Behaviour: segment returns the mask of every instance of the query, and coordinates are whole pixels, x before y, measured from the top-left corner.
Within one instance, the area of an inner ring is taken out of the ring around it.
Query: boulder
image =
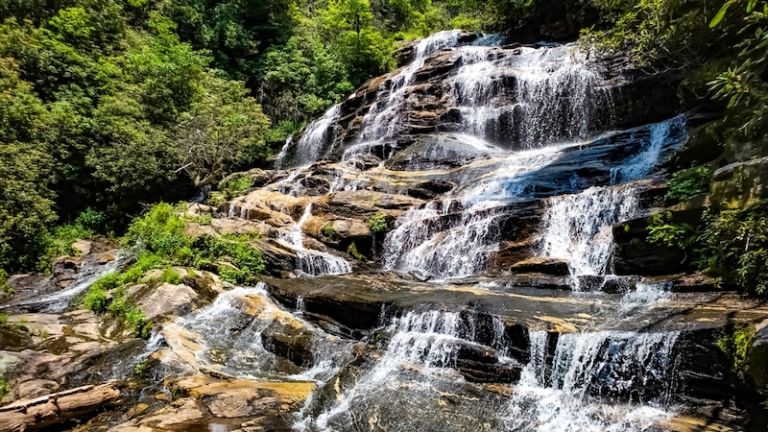
[[[162,315],[169,314],[181,315],[192,310],[194,304],[198,299],[198,294],[191,288],[185,285],[175,285],[168,283],[164,283],[154,289],[150,295],[139,303],[138,306],[147,320],[153,320]]]

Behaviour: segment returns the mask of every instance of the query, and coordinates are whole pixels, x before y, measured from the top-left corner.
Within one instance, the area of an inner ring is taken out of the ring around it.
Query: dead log
[[[54,425],[61,424],[73,419],[79,419],[96,410],[117,403],[120,396],[117,382],[110,382],[98,385],[88,385],[36,398],[17,401],[0,408],[0,432],[20,432],[38,430]]]

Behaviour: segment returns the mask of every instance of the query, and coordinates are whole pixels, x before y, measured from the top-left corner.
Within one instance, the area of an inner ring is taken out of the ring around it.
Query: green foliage
[[[252,179],[246,174],[238,175],[224,182],[220,186],[220,190],[226,194],[230,198],[242,195],[249,190],[252,186]]]
[[[666,200],[673,202],[683,201],[707,192],[710,178],[713,171],[712,165],[704,165],[676,172],[672,176],[668,184],[668,190],[666,194]]]
[[[207,236],[202,236],[195,240],[193,246],[196,253],[196,263],[200,266],[204,266],[208,263],[215,265],[220,276],[229,282],[241,284],[254,282],[256,276],[265,272],[266,265],[260,250],[251,245],[251,241],[256,239],[252,236],[231,234],[223,237]]]
[[[744,7],[745,15],[735,15],[740,19],[725,29],[739,35],[735,48],[738,54],[730,67],[721,73],[709,84],[715,98],[727,104],[727,118],[734,126],[734,131],[730,135],[748,138],[762,138],[768,123],[768,83],[766,83],[766,71],[768,71],[768,62],[765,53],[768,48],[768,2],[752,0],[728,0],[711,21],[711,27],[721,26],[730,6],[738,4]]]
[[[755,331],[753,327],[747,326],[740,326],[729,331],[725,331],[716,339],[716,344],[721,351],[727,356],[730,361],[732,370],[738,374],[741,379],[746,379],[748,375],[748,368],[749,356]]]
[[[702,252],[705,258],[703,264],[712,272],[723,277],[727,283],[735,284],[748,293],[761,296],[768,295],[768,202],[764,202],[743,209],[722,211],[718,214],[709,216],[706,221],[705,229],[703,234],[704,248]]]
[[[106,275],[105,275],[95,281],[88,290],[83,300],[83,306],[88,309],[96,313],[103,313],[107,311],[110,305],[108,297],[108,292],[118,288],[122,281],[120,275],[116,273],[111,273]]]
[[[164,270],[162,276],[162,281],[172,284],[179,284],[182,282],[182,278],[180,274],[172,268],[169,267]]]
[[[6,396],[12,389],[12,387],[4,377],[0,376],[0,400]]]
[[[348,247],[347,249],[347,253],[351,255],[354,258],[359,261],[366,261],[366,257],[361,253],[358,250],[356,245],[353,241]]]
[[[181,153],[185,155],[182,161],[183,167],[189,174],[197,187],[211,184],[220,181],[230,168],[241,163],[254,163],[266,158],[269,153],[264,138],[270,122],[255,99],[247,96],[247,89],[240,83],[209,75],[201,82],[204,88],[200,97],[192,104],[189,112],[183,117],[178,129],[177,137]]]
[[[126,234],[125,241],[127,245],[152,252],[163,257],[174,258],[184,257],[190,245],[191,241],[184,231],[185,227],[184,221],[175,211],[172,205],[165,203],[160,203],[151,208],[146,214],[134,220]]]
[[[122,312],[123,315],[126,322],[133,330],[137,337],[146,339],[150,336],[153,325],[150,321],[149,322],[139,308],[135,307],[130,307]]]
[[[337,234],[334,228],[332,223],[327,223],[322,229],[321,231],[323,235],[329,239],[333,240],[337,238]]]
[[[368,219],[367,223],[371,231],[372,232],[377,234],[384,233],[388,231],[388,226],[386,218],[386,214],[382,213],[376,213]]]
[[[0,268],[0,300],[4,295],[13,294],[14,290],[7,284],[7,273],[4,269]]]
[[[165,267],[168,263],[166,259],[157,255],[150,253],[143,253],[138,258],[136,262],[120,274],[120,284],[133,283],[139,281],[143,274],[150,270]]]
[[[0,267],[11,270],[34,268],[37,260],[36,256],[44,243],[47,227],[57,219],[53,211],[54,192],[50,189],[49,174],[52,160],[45,149],[42,133],[48,121],[43,103],[33,92],[30,84],[21,80],[17,61],[5,58],[0,54]]]
[[[666,211],[653,214],[651,218],[651,222],[648,226],[648,239],[651,243],[663,245],[669,247],[676,247],[684,250],[688,249],[697,242],[699,235],[697,228],[689,223],[682,223],[673,221],[672,212]]]

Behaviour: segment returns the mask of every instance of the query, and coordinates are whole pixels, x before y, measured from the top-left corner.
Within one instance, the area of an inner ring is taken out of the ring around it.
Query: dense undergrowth
[[[187,277],[194,279],[196,273],[193,268],[215,272],[225,281],[235,284],[249,284],[255,282],[255,278],[267,270],[260,249],[252,245],[259,237],[258,233],[242,234],[232,234],[221,236],[204,235],[195,238],[186,233],[187,222],[201,222],[185,215],[182,209],[162,202],[151,208],[146,214],[134,220],[122,241],[124,248],[136,256],[135,262],[120,272],[107,274],[96,281],[89,289],[82,300],[83,306],[99,314],[107,313],[123,321],[141,337],[148,337],[152,323],[147,321],[133,300],[127,297],[126,290],[136,284],[146,282],[151,289],[163,283],[180,284],[185,280],[175,268],[183,267]],[[143,279],[149,270],[161,269],[160,277],[149,281]]]

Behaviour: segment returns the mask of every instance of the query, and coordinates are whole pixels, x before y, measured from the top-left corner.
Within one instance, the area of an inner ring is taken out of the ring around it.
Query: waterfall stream
[[[330,354],[336,345],[325,341],[313,345],[314,361],[300,365],[287,363],[264,346],[270,328],[291,319],[275,306],[264,306],[257,319],[244,312],[243,299],[255,296],[269,304],[268,293],[240,288],[219,296],[214,304],[179,324],[194,334],[232,336],[204,339],[205,349],[194,354],[205,366],[238,377],[313,381],[319,386],[294,419],[293,430],[310,432],[351,431],[471,431],[634,432],[655,430],[682,411],[676,393],[685,336],[678,329],[654,322],[651,311],[674,304],[670,284],[637,277],[614,275],[614,226],[648,214],[662,182],[665,164],[687,139],[686,117],[629,125],[620,105],[625,83],[601,69],[600,63],[574,45],[505,46],[497,34],[470,38],[457,30],[432,35],[413,46],[412,61],[333,107],[286,143],[278,158],[282,167],[294,165],[267,189],[291,197],[282,212],[290,216],[273,237],[295,252],[294,279],[278,286],[275,298],[296,308],[290,314],[304,326],[317,320],[316,337],[328,332],[358,339],[353,358],[342,361]],[[357,223],[355,233],[333,244],[315,232],[319,223]],[[368,236],[370,257],[332,252],[332,248],[347,250]],[[372,231],[373,214],[385,214],[388,232]],[[517,270],[523,261],[558,265],[555,269]],[[356,321],[355,313],[373,314],[381,306],[378,324]],[[478,296],[460,307],[451,302],[468,292]],[[621,279],[621,290],[608,291],[604,281]],[[561,315],[572,308],[580,311],[564,320]],[[552,302],[539,311],[539,297]],[[509,250],[511,265],[498,257]],[[236,201],[231,202],[231,215],[236,216]],[[357,191],[365,202],[353,201]]]

